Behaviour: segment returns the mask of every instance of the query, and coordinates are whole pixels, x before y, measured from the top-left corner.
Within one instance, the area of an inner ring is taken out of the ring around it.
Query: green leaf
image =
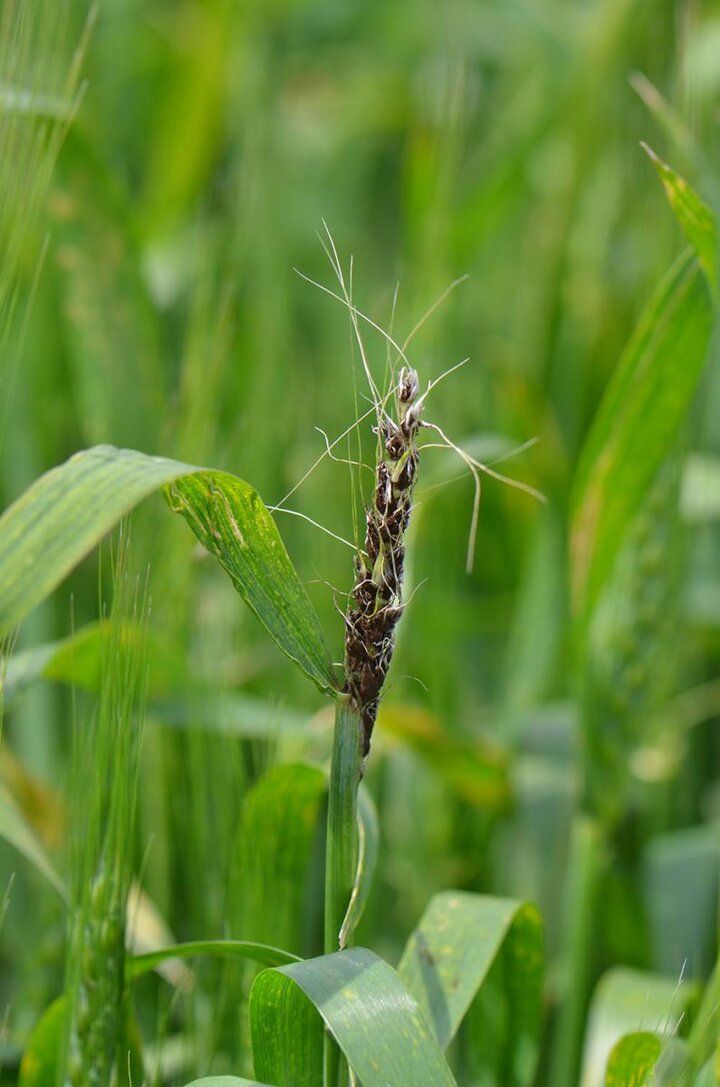
[[[376,866],[379,846],[379,825],[377,811],[371,793],[361,784],[358,794],[357,812],[358,832],[358,859],[353,887],[344,920],[339,933],[339,942],[342,947],[348,946],[364,912],[372,885]]]
[[[64,1039],[66,1020],[66,997],[60,996],[50,1005],[38,1021],[33,1030],[21,1062],[17,1087],[57,1087],[59,1076],[58,1062]]]
[[[582,1083],[586,1087],[600,1087],[605,1081],[605,1072],[610,1054],[620,1039],[629,1034],[653,1032],[670,1037],[677,1035],[681,1025],[685,1026],[688,1012],[696,1002],[697,990],[692,984],[674,979],[617,967],[609,971],[602,977],[593,996],[586,1033]],[[648,1042],[647,1053],[652,1047]]]
[[[68,891],[62,879],[54,867],[24,816],[16,804],[12,796],[5,786],[0,786],[0,836],[4,839],[28,860],[52,885],[64,900],[68,901]]]
[[[147,717],[165,726],[180,730],[198,727],[198,706],[202,712],[202,729],[228,735],[269,740],[292,737],[310,737],[314,735],[314,723],[310,715],[287,705],[280,700],[263,699],[242,693],[225,693],[209,692],[200,688],[194,702],[180,697],[150,705]]]
[[[322,1083],[322,1022],[328,1028],[363,1087],[385,1087],[389,1084],[437,1087],[455,1084],[452,1073],[416,1001],[404,987],[394,969],[367,949],[356,948],[259,974],[253,986],[250,999],[251,1031],[256,1074],[281,1087],[319,1087]]]
[[[707,287],[694,259],[684,255],[673,267],[646,308],[608,386],[586,442],[575,478],[571,533],[573,599],[576,616],[587,621],[620,550],[627,527],[642,502],[690,408],[704,364],[712,326],[712,309]]]
[[[651,1081],[652,1074],[662,1051],[662,1042],[657,1034],[646,1032],[638,1032],[626,1036],[617,1043],[611,1052],[604,1081],[604,1087],[646,1087]]]
[[[692,1056],[696,1066],[702,1065],[714,1054],[716,1076],[720,1081],[720,1033],[719,1029],[720,1019],[720,961],[715,966],[702,995],[695,1020],[689,1033],[688,1042]]]
[[[408,942],[399,966],[400,976],[421,1007],[443,1049],[450,1043],[471,1007],[475,1002],[468,1040],[469,1057],[475,1077],[484,1083],[512,1087],[531,1083],[535,1072],[540,1021],[543,946],[541,918],[534,906],[514,901],[459,892],[445,892],[434,897]],[[491,1021],[497,1029],[489,1031],[486,1024]]]
[[[324,644],[320,622],[288,557],[276,525],[259,496],[247,483],[229,474],[218,472],[204,472],[178,479],[167,490],[168,501],[172,510],[181,513],[203,545],[220,563],[247,604],[256,614],[278,645],[292,659],[324,690],[337,689],[337,681]]]
[[[193,680],[192,698],[188,701],[188,683],[176,647],[148,631],[143,649],[148,665],[148,694],[151,704],[146,717],[164,725],[180,729],[196,727],[198,704],[202,709],[203,728],[218,732],[252,738],[274,739],[280,737],[309,735],[311,731],[311,715],[277,701],[262,699],[239,692],[221,693]],[[88,624],[69,637],[23,650],[5,660],[4,685],[2,689],[5,710],[27,689],[42,679],[58,682],[94,692],[99,691],[103,653],[109,630],[108,625],[102,621]],[[140,630],[127,623],[123,629],[123,639],[140,637]]]
[[[110,623],[101,621],[87,624],[69,637],[23,650],[10,657],[6,662],[4,694],[6,708],[25,690],[40,679],[60,682],[94,692],[100,689],[103,655],[107,650],[108,639],[112,637]],[[182,673],[177,654],[167,645],[150,632],[146,632],[127,622],[123,626],[122,637],[125,644],[134,639],[140,642],[149,667],[149,697],[160,697],[173,690],[181,689]]]
[[[224,473],[208,472],[171,460],[107,446],[98,446],[77,454],[39,478],[0,518],[0,636],[9,632],[34,606],[43,600],[118,520],[152,492],[183,477],[191,477],[171,492],[170,505],[182,514],[205,545],[226,569],[240,593],[278,645],[324,690],[335,690],[337,683],[316,614],[288,556],[274,522],[256,492],[245,482]]]
[[[237,840],[238,887],[239,897],[233,908],[239,931],[245,938],[269,944],[277,944],[299,954],[317,950],[312,944],[320,908],[319,894],[315,894],[319,872],[314,868],[327,788],[326,775],[317,767],[301,764],[289,764],[272,768],[254,784],[245,797]]]
[[[236,958],[253,961],[264,966],[278,966],[300,961],[297,956],[272,946],[248,941],[230,940],[209,940],[205,941],[194,941],[172,945],[128,958],[126,962],[126,974],[128,978],[136,978],[155,969],[160,965],[169,960],[201,957],[224,958]]]
[[[2,692],[3,706],[6,711],[20,694],[43,676],[48,665],[62,643],[58,641],[40,645],[21,651],[6,659],[0,654],[0,690]]]
[[[602,1087],[672,1087],[684,1081],[680,1078],[686,1075],[688,1068],[686,1047],[678,1039],[666,1037],[647,1031],[641,1031],[624,1036],[614,1047],[610,1055]]]
[[[640,144],[651,159],[665,190],[668,200],[678,222],[697,256],[702,269],[713,292],[717,292],[717,232],[715,218],[712,211],[685,179],[678,174],[646,144]]]

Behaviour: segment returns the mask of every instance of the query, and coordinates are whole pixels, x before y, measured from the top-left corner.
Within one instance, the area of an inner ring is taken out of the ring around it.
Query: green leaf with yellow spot
[[[278,646],[324,691],[335,692],[338,683],[323,638],[319,619],[291,562],[272,517],[253,487],[228,473],[209,471],[173,460],[110,446],[97,446],[77,454],[39,478],[0,517],[0,637],[10,632],[34,606],[41,602],[118,521],[147,496],[173,483],[168,495],[171,508],[182,514],[205,547],[219,560],[248,606],[253,610]]]
[[[362,1087],[386,1087],[390,1084],[417,1087],[450,1087],[456,1082],[421,1008],[391,966],[367,949],[355,948],[281,968],[265,971],[256,978],[250,997],[250,1018],[255,1074],[271,1083],[296,1087],[321,1087],[323,1080],[323,1027],[331,1033]]]
[[[500,1087],[524,1087],[533,1081],[538,1057],[543,963],[543,937],[541,917],[533,905],[516,901],[461,892],[444,892],[434,897],[409,940],[399,966],[400,977],[417,1000],[442,1047],[446,1048],[466,1020],[461,1046],[472,1080]],[[493,1022],[497,1029],[487,1030],[487,1022]]]
[[[642,146],[650,158],[662,183],[670,205],[680,226],[684,232],[688,241],[693,248],[713,293],[717,293],[717,233],[715,217],[712,211],[688,182],[654,152],[648,145],[643,143]]]

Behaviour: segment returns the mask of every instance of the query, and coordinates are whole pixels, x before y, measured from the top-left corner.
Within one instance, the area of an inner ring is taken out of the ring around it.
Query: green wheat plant
[[[718,822],[720,387],[717,380],[718,18],[717,2],[607,0],[410,4],[237,5],[226,0],[9,2],[0,14],[0,921],[0,1077],[14,1087],[408,1087],[718,1087],[719,1075]],[[343,267],[327,227],[320,238],[336,282],[324,287],[311,227],[326,215],[355,259]],[[133,559],[151,578],[131,576],[127,519],[132,512]],[[509,457],[525,457],[515,479],[504,475]]]
[[[399,974],[370,950],[350,946],[370,888],[372,845],[367,838],[378,832],[366,800],[358,804],[360,783],[403,603],[404,534],[409,524],[423,400],[415,371],[402,369],[393,387],[396,417],[383,406],[378,415],[379,460],[368,510],[365,544],[355,560],[356,579],[346,617],[345,681],[339,677],[327,653],[318,620],[285,551],[272,519],[254,489],[232,476],[103,446],[78,455],[43,478],[5,514],[2,539],[7,545],[3,596],[5,629],[10,629],[28,608],[109,526],[143,495],[164,485],[170,509],[181,514],[206,548],[213,554],[276,642],[337,705],[328,795],[325,909],[325,957],[303,961],[284,950],[247,941],[201,942],[173,946],[131,962],[131,975],[187,953],[240,957],[276,965],[255,977],[249,1007],[255,1074],[277,1083],[296,1076],[313,1083],[319,1074],[330,1084],[351,1073],[368,1083],[422,1076],[427,1083],[455,1082],[442,1050],[454,1036],[493,962],[507,954],[524,981],[518,1029],[536,1035],[540,1005],[541,925],[533,908],[519,903],[449,893],[434,901],[416,936],[409,943]],[[79,1012],[72,1016],[66,1065],[72,1080],[106,1083],[123,1019],[122,973],[113,965],[114,990],[109,986],[108,964],[124,962],[118,939],[127,898],[127,864],[118,857],[118,815],[111,806],[107,844],[84,845],[89,865],[69,946],[69,963],[84,966],[69,988]],[[97,722],[116,717],[107,748],[96,743],[93,754],[100,764],[115,750],[114,768],[126,770],[110,793],[133,788],[132,757],[117,758],[134,733],[127,715],[133,696],[133,681],[117,666],[107,706],[102,698]],[[11,568],[12,542],[19,530],[32,548],[22,524],[33,525],[34,545],[47,559],[44,584]],[[532,1042],[506,1058],[517,1083],[531,1082],[536,1050]],[[484,917],[489,930],[480,946],[464,957],[456,939],[473,942],[470,929]],[[454,964],[451,1020],[437,994],[445,990],[450,963]],[[24,1065],[24,1083],[32,1084],[36,1062],[32,1043]],[[378,1018],[377,1006],[389,997],[397,1004],[394,1013]],[[421,965],[429,953],[435,982]],[[340,1001],[335,992],[339,979],[343,986]],[[114,930],[114,950],[105,945]],[[503,997],[515,1006],[511,989]],[[49,1028],[40,1023],[39,1040]]]

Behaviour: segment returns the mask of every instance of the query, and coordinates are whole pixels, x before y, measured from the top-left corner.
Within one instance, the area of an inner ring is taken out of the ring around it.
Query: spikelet
[[[73,863],[73,895],[67,957],[67,982],[68,1016],[64,1068],[66,1087],[109,1087],[128,1067],[127,1030],[128,1006],[124,980],[124,966],[127,901],[132,873],[135,804],[141,726],[137,713],[144,701],[144,657],[147,610],[145,598],[138,595],[128,573],[128,547],[126,530],[122,528],[114,569],[113,615],[106,621],[99,702],[93,719],[75,732],[75,837]]]
[[[385,411],[377,428],[381,452],[377,465],[373,496],[366,513],[365,549],[356,556],[355,565],[356,578],[345,617],[345,657],[346,691],[363,719],[363,758],[367,759],[381,693],[394,650],[395,628],[404,610],[402,591],[405,552],[404,537],[412,511],[412,495],[419,459],[417,441],[422,403],[417,374],[412,368],[402,368],[396,391],[396,421]]]

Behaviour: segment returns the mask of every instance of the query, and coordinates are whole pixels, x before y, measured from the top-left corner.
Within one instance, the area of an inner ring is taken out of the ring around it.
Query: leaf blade
[[[641,145],[650,158],[663,186],[671,208],[688,241],[696,252],[701,267],[713,292],[717,294],[717,231],[715,219],[712,211],[688,182],[667,163],[662,160],[645,142]]]
[[[277,645],[311,677],[322,690],[332,691],[338,685],[325,647],[319,620],[283,546],[278,529],[256,491],[243,481],[226,473],[212,471],[178,478],[168,489],[166,495],[171,509],[183,516],[205,548],[218,560],[247,604],[264,625]]]
[[[289,558],[269,512],[251,485],[226,473],[210,472],[173,460],[109,446],[97,446],[76,454],[38,479],[0,517],[0,637],[10,632],[36,604],[43,600],[112,527],[139,502],[166,485],[189,478],[181,505],[186,520],[225,568],[239,592],[264,625],[277,645],[309,675],[322,691],[335,691],[337,682],[316,613]],[[213,512],[222,514],[223,550],[219,555],[204,497],[213,495]],[[243,545],[233,549],[228,531],[235,523],[244,527]]]
[[[388,1084],[412,1083],[417,1087],[450,1087],[456,1082],[418,1005],[391,967],[367,949],[355,948],[287,967],[263,972],[255,981],[250,998],[251,1027],[256,1074],[278,1084],[291,1083],[296,1087],[309,1087],[322,1083],[322,1020],[333,1035],[354,1073],[365,1087],[384,1087]]]
[[[705,360],[714,316],[708,292],[696,260],[687,254],[674,265],[647,306],[610,381],[584,447],[575,479],[572,507],[571,539],[573,604],[577,617],[586,622],[618,555],[625,531],[657,472],[690,407]]]
[[[418,1001],[442,1048],[450,1043],[472,1005],[482,994],[504,1000],[508,1009],[505,1019],[514,1025],[507,1049],[511,1054],[508,1062],[507,1055],[484,1053],[473,1038],[476,1063],[484,1065],[483,1082],[495,1083],[490,1070],[494,1057],[501,1061],[505,1086],[530,1083],[535,1071],[541,1006],[542,930],[538,911],[527,903],[460,892],[444,892],[434,897],[409,940],[398,968],[401,978]]]
[[[126,973],[127,978],[138,978],[170,960],[200,957],[235,958],[254,961],[268,967],[273,966],[287,965],[301,960],[291,953],[272,946],[250,941],[228,940],[198,940],[173,945],[133,956],[127,960]]]

